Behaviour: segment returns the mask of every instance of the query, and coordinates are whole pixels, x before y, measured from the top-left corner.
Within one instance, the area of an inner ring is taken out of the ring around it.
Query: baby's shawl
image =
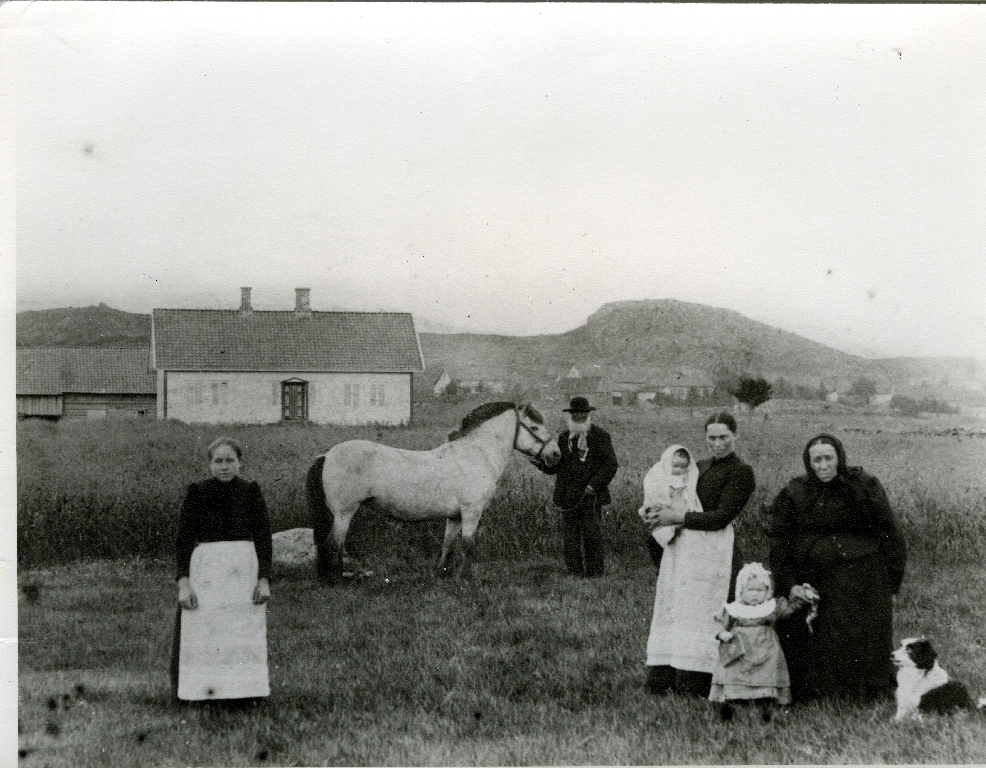
[[[642,517],[647,508],[658,503],[670,504],[672,481],[680,482],[680,478],[671,474],[673,455],[680,450],[688,454],[689,462],[687,473],[683,476],[684,484],[681,497],[687,509],[702,512],[702,507],[696,492],[698,469],[694,459],[688,449],[676,444],[668,447],[662,454],[661,458],[648,472],[643,480],[644,494],[644,503],[639,513]],[[655,529],[652,535],[662,546],[666,546],[675,533],[675,526],[662,526]]]

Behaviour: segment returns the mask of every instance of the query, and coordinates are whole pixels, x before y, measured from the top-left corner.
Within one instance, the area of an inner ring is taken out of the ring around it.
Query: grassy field
[[[543,509],[552,484],[520,459],[511,464],[483,524],[476,579],[471,583],[433,578],[441,525],[392,523],[372,510],[362,514],[352,542],[374,574],[344,587],[320,586],[308,571],[276,571],[269,620],[272,697],[258,708],[175,707],[168,698],[167,667],[175,594],[169,546],[185,484],[206,474],[203,448],[219,430],[170,424],[21,425],[18,433],[19,737],[22,766],[683,764],[689,763],[986,763],[986,719],[973,714],[894,726],[891,707],[808,706],[792,708],[767,725],[744,711],[729,725],[719,723],[707,703],[673,696],[657,699],[643,693],[643,660],[655,575],[642,549],[645,538],[635,514],[643,474],[671,441],[702,451],[702,414],[681,410],[612,409],[599,415],[613,435],[621,465],[605,530],[611,554],[605,578],[591,581],[570,580],[560,564],[557,524]],[[896,636],[924,633],[934,637],[947,669],[979,695],[986,692],[986,652],[980,615],[986,577],[980,561],[986,540],[986,439],[948,430],[946,422],[893,419],[841,410],[807,411],[794,405],[741,421],[740,454],[754,465],[760,487],[737,529],[747,560],[764,556],[759,509],[799,467],[805,439],[824,428],[844,438],[851,458],[884,480],[911,546],[911,559],[896,611]],[[276,530],[305,524],[301,479],[312,458],[339,440],[360,435],[403,447],[432,448],[469,407],[424,412],[414,430],[241,427],[223,429],[247,443],[248,472],[265,490]]]

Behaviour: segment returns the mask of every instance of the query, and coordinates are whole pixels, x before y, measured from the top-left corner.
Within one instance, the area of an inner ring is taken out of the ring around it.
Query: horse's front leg
[[[462,517],[461,531],[463,556],[460,574],[463,579],[470,580],[472,576],[472,567],[475,551],[475,538],[483,511],[482,507],[463,510]]]
[[[454,547],[456,542],[460,537],[462,529],[462,517],[447,518],[441,556],[438,566],[438,572],[440,576],[446,576],[450,575],[450,571],[448,559]]]

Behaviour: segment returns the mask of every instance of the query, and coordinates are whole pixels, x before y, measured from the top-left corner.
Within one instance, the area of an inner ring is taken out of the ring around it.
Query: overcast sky
[[[516,334],[553,333],[575,328],[604,303],[617,300],[673,298],[727,308],[847,350],[885,355],[986,355],[986,6],[540,5],[111,4],[10,3],[2,9],[4,86],[13,106],[16,173],[16,297],[18,310],[106,303],[132,312],[164,307],[235,308],[241,286],[252,286],[255,309],[292,308],[295,286],[311,287],[313,309],[398,309],[461,329]]]

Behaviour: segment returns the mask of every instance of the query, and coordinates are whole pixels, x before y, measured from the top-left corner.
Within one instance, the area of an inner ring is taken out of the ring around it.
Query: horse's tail
[[[335,546],[331,540],[333,524],[333,516],[326,502],[322,479],[325,457],[324,455],[317,458],[308,471],[306,478],[306,496],[308,509],[313,528],[313,535],[316,551],[316,569],[319,578],[331,577]]]

